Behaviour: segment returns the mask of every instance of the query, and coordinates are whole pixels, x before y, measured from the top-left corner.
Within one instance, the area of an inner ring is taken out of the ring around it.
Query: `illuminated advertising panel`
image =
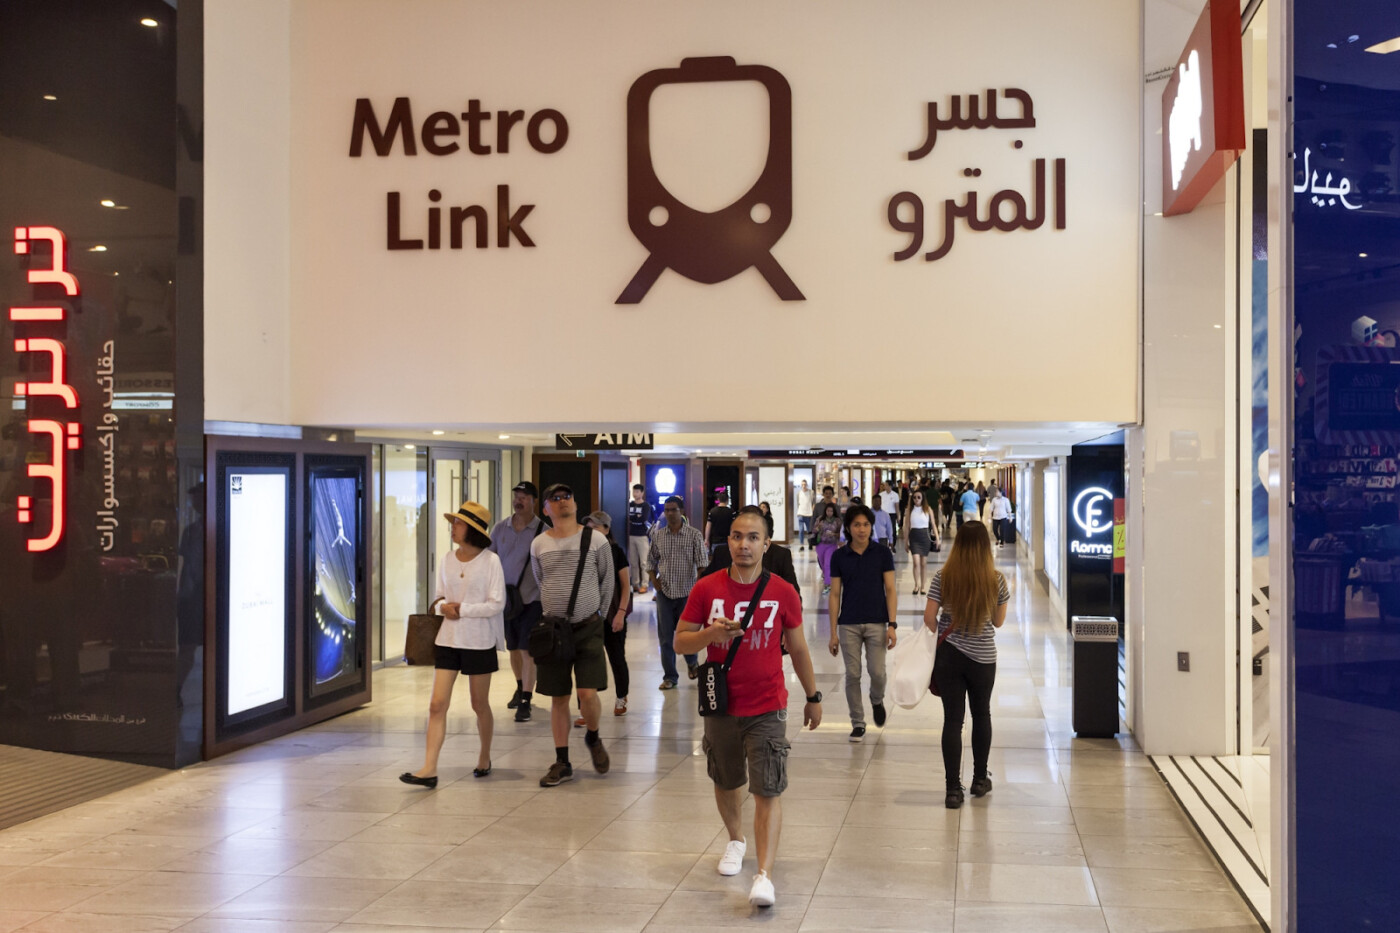
[[[225,656],[227,667],[225,685],[226,715],[231,719],[283,703],[287,698],[288,553],[290,469],[284,467],[230,467],[224,472],[228,573],[225,593],[228,633]]]
[[[360,551],[361,482],[358,470],[333,468],[311,468],[308,481],[309,597],[306,630],[309,669],[308,686],[311,697],[320,696],[352,683],[359,684],[362,665]]]

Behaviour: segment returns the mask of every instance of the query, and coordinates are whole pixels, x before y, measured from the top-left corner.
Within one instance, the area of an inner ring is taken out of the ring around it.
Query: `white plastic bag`
[[[933,670],[938,638],[921,622],[912,636],[899,642],[895,650],[894,670],[888,690],[889,699],[903,709],[912,709],[927,695]]]

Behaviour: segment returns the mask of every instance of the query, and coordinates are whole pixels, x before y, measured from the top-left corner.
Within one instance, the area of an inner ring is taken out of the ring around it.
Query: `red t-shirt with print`
[[[787,582],[771,574],[728,676],[729,715],[752,716],[786,708],[788,699],[781,652],[783,630],[802,626],[802,609],[797,591]],[[740,621],[759,583],[745,584],[734,583],[727,570],[708,575],[695,582],[679,621],[707,627],[725,618]],[[707,661],[724,663],[730,644],[708,646]]]

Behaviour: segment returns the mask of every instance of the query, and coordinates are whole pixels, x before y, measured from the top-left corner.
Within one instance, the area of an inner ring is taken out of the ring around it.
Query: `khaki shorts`
[[[708,774],[717,787],[724,790],[733,790],[743,786],[747,778],[750,793],[756,796],[773,797],[781,795],[788,785],[786,769],[790,746],[786,733],[786,709],[748,717],[720,716],[705,717],[702,747],[706,755]]]
[[[548,661],[537,661],[536,693],[553,697],[569,697],[575,688],[601,690],[607,690],[607,663],[604,642],[604,619],[596,615],[591,619],[576,625],[573,630],[576,659],[570,664],[559,664]]]

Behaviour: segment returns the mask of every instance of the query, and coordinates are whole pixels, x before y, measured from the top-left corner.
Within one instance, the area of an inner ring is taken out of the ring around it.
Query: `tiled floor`
[[[700,730],[690,686],[661,694],[651,606],[640,604],[631,627],[632,711],[625,718],[603,717],[614,770],[602,777],[581,766],[573,783],[544,791],[537,782],[553,757],[546,715],[517,726],[503,708],[514,684],[504,675],[493,683],[497,729],[492,776],[475,781],[476,735],[462,685],[435,792],[405,787],[396,775],[418,766],[431,671],[398,667],[375,672],[375,704],[321,726],[0,832],[0,930],[187,931],[463,930],[574,931],[694,930],[762,925],[769,930],[1052,931],[1256,931],[1257,925],[1131,739],[1078,741],[1069,732],[1066,638],[1038,587],[1008,552],[1002,562],[1013,583],[1013,608],[999,638],[1000,660],[994,706],[993,793],[954,812],[942,807],[941,709],[931,697],[913,711],[893,709],[888,724],[852,746],[836,658],[815,654],[827,720],[816,733],[794,734],[773,909],[758,911],[747,903],[753,856],[735,879],[715,874],[724,839],[699,747]],[[799,553],[812,644],[822,647],[828,631],[814,561]],[[901,621],[915,622],[920,608],[900,559]],[[574,760],[587,759],[576,731]]]

